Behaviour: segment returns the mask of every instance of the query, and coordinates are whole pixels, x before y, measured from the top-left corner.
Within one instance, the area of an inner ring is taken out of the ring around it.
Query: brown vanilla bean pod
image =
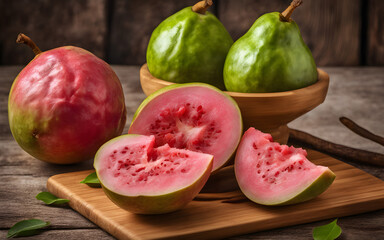
[[[208,201],[219,200],[236,198],[243,195],[240,191],[230,191],[232,192],[216,193],[201,193],[197,195],[194,199],[194,200],[199,201]]]
[[[353,148],[342,145],[329,142],[319,138],[307,133],[293,129],[289,129],[291,139],[302,142],[317,150],[331,154],[333,154],[337,156],[346,158],[357,162],[364,163],[377,166],[384,167],[384,155],[382,154],[372,152]]]
[[[246,198],[243,194],[243,196],[241,196],[233,198],[227,199],[220,202],[224,203],[240,203],[248,201],[247,196]]]
[[[233,164],[225,167],[214,173],[210,176],[207,182],[201,191],[201,193],[224,193],[233,191],[238,190],[240,190],[236,180]]]
[[[353,121],[348,118],[344,117],[340,117],[339,119],[342,124],[355,133],[363,137],[373,141],[379,144],[384,146],[384,138],[371,132],[360,126]]]

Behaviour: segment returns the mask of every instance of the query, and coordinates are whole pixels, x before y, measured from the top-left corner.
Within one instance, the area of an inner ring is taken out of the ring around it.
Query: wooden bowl
[[[316,107],[324,101],[327,93],[329,82],[329,75],[321,69],[317,69],[318,73],[318,81],[312,85],[307,87],[291,91],[271,93],[246,93],[232,92],[224,91],[229,95],[237,102],[241,111],[244,125],[244,131],[250,127],[254,127],[264,132],[271,133],[274,140],[283,144],[287,143],[289,135],[287,124],[300,116]],[[152,76],[148,69],[147,64],[144,64],[140,70],[140,80],[143,91],[147,96],[164,87],[175,83],[162,80]]]

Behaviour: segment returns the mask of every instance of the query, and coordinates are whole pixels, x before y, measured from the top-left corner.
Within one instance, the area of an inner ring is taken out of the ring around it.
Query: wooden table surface
[[[38,235],[28,239],[113,239],[113,237],[85,218],[68,207],[50,207],[35,199],[36,194],[42,191],[46,191],[46,182],[49,177],[56,174],[89,169],[92,169],[92,160],[80,164],[64,166],[54,165],[38,161],[23,151],[14,140],[9,129],[7,110],[8,94],[14,79],[22,68],[21,66],[1,66],[0,71],[0,213],[0,239],[4,239],[9,228],[17,222],[24,219],[37,218],[51,222],[51,226]],[[377,152],[384,153],[384,147],[358,136],[343,126],[337,119],[341,116],[346,116],[375,133],[384,136],[384,67],[374,67],[329,67],[323,69],[329,73],[331,79],[329,91],[325,102],[315,109],[289,124],[290,127],[305,131],[330,141],[350,146]],[[384,233],[384,209],[373,212],[339,218],[338,222],[344,232],[339,239],[383,239]],[[128,119],[125,133],[136,109],[145,97],[141,90],[139,80],[139,66],[113,66],[123,85],[128,115]],[[316,226],[325,224],[334,219],[239,236],[235,236],[229,239],[311,239],[312,229]],[[384,172],[382,168],[351,162],[347,159],[343,160],[383,180]]]

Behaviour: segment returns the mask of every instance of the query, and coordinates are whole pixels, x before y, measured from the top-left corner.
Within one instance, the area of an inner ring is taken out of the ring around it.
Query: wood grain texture
[[[42,51],[66,45],[73,45],[84,48],[92,52],[99,57],[103,58],[105,55],[105,43],[107,30],[106,7],[107,0],[84,0],[80,1],[74,0],[63,1],[37,0],[32,2],[27,0],[18,0],[14,1],[0,1],[0,64],[27,64],[34,56],[33,52],[27,47],[14,43],[19,32],[24,33],[33,39]]]
[[[37,193],[47,190],[45,186],[48,178],[56,174],[92,169],[92,160],[79,164],[65,166],[49,164],[37,160],[30,156],[21,149],[14,140],[10,132],[8,124],[7,108],[8,94],[13,80],[23,66],[0,66],[0,174],[2,183],[0,187],[0,239],[5,239],[6,233],[13,224],[23,219],[34,217],[51,221],[52,225],[36,237],[22,238],[20,239],[54,239],[58,240],[79,239],[116,239],[88,220],[69,208],[58,208],[46,206],[34,198]],[[372,151],[383,152],[384,148],[353,133],[339,123],[338,118],[343,115],[350,118],[360,125],[379,135],[384,135],[382,104],[384,100],[382,92],[384,85],[384,67],[349,67],[323,68],[331,77],[328,95],[324,103],[313,110],[292,122],[290,126],[310,133],[327,140]],[[338,222],[343,230],[341,239],[358,240],[367,238],[381,240],[384,233],[384,209],[374,212],[339,218]],[[124,89],[128,118],[124,133],[128,130],[130,120],[140,103],[146,96],[141,90],[139,79],[139,66],[112,66],[121,80]],[[277,240],[284,239],[310,239],[313,228],[330,222],[332,218],[321,221],[231,237],[230,240],[267,239]],[[347,159],[343,160],[379,178],[384,180],[384,171],[380,168],[354,163]]]
[[[27,63],[34,56],[29,50],[15,44],[16,35],[20,32],[24,32],[32,37],[43,50],[65,45],[74,45],[82,47],[115,64],[143,64],[145,60],[146,45],[154,28],[167,17],[186,6],[192,6],[197,0],[178,1],[174,0],[162,1],[150,0],[146,1],[132,0],[84,0],[80,1],[72,0],[67,1],[37,0],[32,2],[25,0],[0,1],[0,65],[21,64]],[[370,65],[384,65],[384,47],[383,30],[384,12],[383,2],[379,0],[362,1],[358,0],[339,0],[307,1],[295,11],[293,17],[300,26],[304,39],[312,50],[318,66],[336,66],[357,65],[363,63]],[[278,0],[274,1],[264,0],[215,0],[211,11],[217,13],[233,37],[237,39],[246,32],[255,20],[263,13],[274,11],[283,11],[289,4],[291,0]],[[366,4],[366,8],[360,11],[361,3]],[[364,51],[360,51],[361,43]],[[362,32],[361,27],[366,27]]]
[[[23,219],[38,218],[52,223],[56,229],[62,229],[73,228],[73,226],[78,226],[75,228],[96,228],[93,224],[85,220],[81,215],[75,214],[69,214],[73,212],[69,206],[58,207],[45,205],[42,201],[37,200],[35,197],[40,191],[46,191],[44,184],[47,181],[48,177],[42,176],[36,176],[26,175],[22,176],[18,175],[6,175],[0,177],[0,180],[4,183],[8,183],[6,187],[2,188],[0,199],[0,204],[6,205],[7,207],[2,209],[0,216],[0,229],[10,228],[13,224]],[[23,207],[19,206],[21,202],[23,202]],[[67,216],[64,218],[60,218],[60,216]],[[10,196],[12,196],[12,200],[10,201]]]
[[[30,237],[18,237],[17,240],[36,240],[34,239],[43,240],[65,240],[86,239],[94,239],[98,240],[115,239],[100,228],[94,229],[73,229],[69,232],[68,229],[56,229],[54,225],[48,226],[50,227],[45,228],[37,235]],[[0,239],[6,239],[7,230],[0,230]]]
[[[336,1],[330,0],[325,0],[321,1],[303,1],[304,3],[293,12],[292,17],[299,26],[304,40],[312,52],[318,66],[330,66],[334,65],[343,66],[360,64],[360,29],[361,23],[360,4],[360,0],[340,0]],[[289,6],[290,0],[263,1],[245,0],[225,0],[220,2],[218,10],[218,14],[219,18],[235,40],[244,34],[258,17],[267,12],[281,12]]]
[[[368,10],[367,17],[368,15],[367,30],[367,41],[368,39],[367,46],[367,65],[384,65],[384,5],[384,1],[380,0],[371,0],[364,3],[364,4],[368,4]]]
[[[383,92],[384,86],[384,68],[366,67],[362,68],[328,68],[324,69],[330,74],[330,81],[329,90],[325,101],[315,109],[290,123],[289,127],[307,132],[328,141],[352,147],[380,153],[384,154],[384,149],[381,145],[365,139],[352,132],[344,126],[338,120],[340,116],[345,116],[353,120],[358,124],[379,135],[384,136],[384,125],[382,124],[384,117],[383,105],[384,101],[384,96]]]
[[[119,239],[201,239],[222,238],[242,234],[326,219],[356,214],[384,208],[384,182],[352,166],[315,151],[309,151],[309,159],[317,164],[327,166],[337,175],[336,180],[326,192],[311,201],[295,205],[279,207],[268,207],[255,204],[250,201],[234,204],[224,203],[220,200],[212,201],[193,201],[186,208],[173,213],[161,215],[136,215],[121,209],[108,200],[102,189],[96,189],[78,183],[91,172],[90,171],[76,172],[52,176],[47,183],[48,190],[59,197],[70,199],[70,206],[89,219]]]
[[[184,1],[172,0],[165,1],[149,0],[144,1],[136,0],[132,0],[128,1],[124,0],[114,0],[113,15],[111,24],[110,35],[109,54],[108,58],[110,63],[115,64],[143,64],[146,60],[146,50],[152,31],[164,20],[171,15],[184,8],[195,4],[198,0],[188,0]],[[214,11],[216,5],[214,5],[207,11]]]

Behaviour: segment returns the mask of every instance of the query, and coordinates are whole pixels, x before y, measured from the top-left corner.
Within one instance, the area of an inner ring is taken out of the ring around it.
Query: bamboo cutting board
[[[119,239],[167,239],[172,238],[195,239],[204,239],[221,238],[270,229],[311,222],[319,220],[338,217],[376,210],[384,208],[384,182],[361,170],[323,154],[309,150],[309,159],[315,163],[329,167],[336,175],[336,180],[330,188],[318,197],[307,202],[290,206],[274,207],[263,206],[247,201],[235,203],[225,203],[221,200],[203,201],[192,201],[186,208],[173,213],[161,215],[135,215],[119,208],[110,201],[104,194],[101,188],[92,188],[80,183],[92,170],[55,175],[48,179],[47,187],[50,192],[61,198],[70,199],[69,205],[77,211],[111,234]]]

